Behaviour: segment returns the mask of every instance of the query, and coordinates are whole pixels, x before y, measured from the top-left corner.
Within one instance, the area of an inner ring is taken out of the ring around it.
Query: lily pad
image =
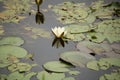
[[[100,80],[119,80],[120,78],[120,73],[118,73],[120,72],[116,73],[113,72],[109,74],[105,74],[98,79]]]
[[[97,71],[101,69],[104,70],[106,70],[111,67],[114,66],[120,67],[120,58],[103,58],[99,59],[99,61],[96,61],[96,60],[88,62],[87,65],[88,68],[93,70],[97,70]]]
[[[67,68],[71,67],[72,67],[72,66],[59,61],[50,61],[52,62],[48,62],[43,65],[44,68],[50,71],[57,72],[66,72],[71,71]]]
[[[84,23],[80,23],[82,24],[76,24],[70,25],[66,27],[67,32],[71,33],[72,34],[76,34],[89,31],[90,30],[90,26]]]
[[[18,37],[5,37],[1,39],[0,40],[0,45],[5,45],[3,44],[7,45],[5,44],[9,45],[12,45],[19,46],[23,44],[24,42],[24,40],[22,38]]]
[[[87,33],[87,38],[93,42],[95,42],[99,43],[104,41],[105,37],[106,36],[102,36],[104,35],[100,33]]]
[[[12,72],[16,71],[23,72],[30,71],[32,67],[30,64],[26,63],[15,63],[17,64],[13,64],[9,66],[8,65],[8,70]]]
[[[65,78],[65,74],[63,73],[51,73],[51,74],[45,71],[42,71],[38,73],[37,78],[39,80],[63,80],[61,79]]]
[[[16,58],[21,58],[25,57],[27,55],[27,51],[23,48],[15,46],[9,45],[2,45],[4,46],[0,46],[0,60],[1,62],[0,67],[4,67],[9,65],[14,62],[12,58],[12,62],[11,60],[11,56],[17,57],[15,58],[14,57],[15,62],[17,60]],[[9,58],[10,58],[10,59],[9,60]]]
[[[22,80],[30,80],[31,77],[37,74],[35,72],[31,72],[26,75],[25,76]]]
[[[74,75],[79,75],[81,73],[78,71],[69,71],[69,74]]]
[[[91,61],[87,63],[87,68],[98,71],[99,70],[98,61]]]
[[[24,78],[24,74],[18,72],[14,72],[10,74],[9,74],[7,78],[7,80],[20,80]]]
[[[65,61],[70,63],[76,66],[85,67],[85,64],[89,61],[95,60],[95,57],[94,57],[89,54],[77,51],[70,51],[62,53],[61,52],[60,58]]]

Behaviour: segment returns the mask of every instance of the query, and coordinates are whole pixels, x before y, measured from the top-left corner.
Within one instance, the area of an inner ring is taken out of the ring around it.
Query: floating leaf
[[[0,40],[0,45],[5,45],[3,44],[12,45],[19,46],[23,44],[24,42],[24,40],[22,38],[18,37],[5,37],[1,39]]]
[[[16,58],[21,58],[25,57],[27,55],[27,51],[24,49],[20,47],[9,45],[2,45],[4,46],[0,46],[0,60],[1,62],[0,67],[3,67],[7,66],[12,63],[16,61],[14,60],[18,60]],[[15,58],[12,58],[11,56],[17,57]],[[11,60],[12,60],[12,61],[11,62]],[[5,66],[3,66],[3,65],[4,65]]]
[[[76,66],[84,67],[87,62],[93,60],[95,60],[95,58],[89,54],[83,53],[84,52],[74,51],[69,51],[67,52],[61,53],[60,58],[67,62],[68,62]]]
[[[84,23],[82,24],[83,23],[79,24],[75,24],[67,26],[66,29],[69,33],[74,34],[78,34],[84,32],[86,32],[90,30],[90,26]]]
[[[48,71],[59,72],[66,72],[71,71],[66,67],[70,67],[72,66],[59,61],[50,61],[52,62],[48,62],[43,65],[45,69],[50,70]]]
[[[7,80],[20,80],[24,78],[24,74],[18,72],[14,72],[10,74],[9,74],[7,78]]]
[[[100,61],[108,63],[111,65],[120,67],[120,58],[101,58]]]
[[[115,66],[120,67],[120,58],[102,58],[100,59],[99,60],[99,61],[94,60],[96,61],[91,61],[87,63],[87,67],[93,70],[97,70],[98,72],[99,69],[106,70],[112,66]]]
[[[30,64],[26,63],[15,63],[17,64],[13,64],[9,66],[8,65],[8,70],[9,70],[13,72],[13,71],[17,71],[21,72],[30,71],[30,70],[32,67]]]
[[[87,63],[87,68],[91,68],[90,69],[98,71],[99,70],[98,61],[91,61]]]
[[[38,80],[62,80],[65,76],[65,74],[63,73],[51,73],[51,74],[45,71],[40,71],[42,72],[39,72],[37,76]]]
[[[89,14],[91,15],[87,15],[89,16],[86,18],[85,17],[85,21],[90,24],[91,23],[95,22],[96,18],[93,14]]]
[[[95,42],[99,43],[104,41],[105,37],[104,38],[103,34],[99,33],[88,33],[87,36],[88,39],[94,42]]]
[[[35,72],[31,72],[26,75],[25,76],[22,80],[30,80],[31,77],[37,74]]]
[[[98,79],[100,80],[119,80],[120,78],[120,73],[118,73],[120,72],[116,73],[113,72],[109,74],[105,74]]]
[[[98,24],[98,27],[96,31],[101,32],[99,33],[103,33],[103,35],[106,39],[107,37],[107,40],[111,43],[120,41],[120,34],[119,36],[120,32],[120,26],[119,28],[120,20],[118,19],[114,19],[116,20],[105,20]]]

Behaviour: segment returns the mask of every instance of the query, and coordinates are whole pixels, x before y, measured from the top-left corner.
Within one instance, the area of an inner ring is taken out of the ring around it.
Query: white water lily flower
[[[56,28],[52,28],[52,31],[54,35],[58,38],[60,38],[64,36],[67,32],[67,30],[66,32],[64,27],[54,27]]]

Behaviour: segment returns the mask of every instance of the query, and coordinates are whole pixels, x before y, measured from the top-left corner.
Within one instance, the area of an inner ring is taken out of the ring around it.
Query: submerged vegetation
[[[52,46],[61,44],[64,48],[65,44],[63,43],[66,42],[71,41],[76,42],[76,50],[61,52],[59,56],[60,60],[54,61],[50,61],[43,64],[42,63],[43,70],[41,71],[32,71],[32,68],[39,67],[39,64],[36,63],[33,58],[34,56],[27,51],[27,49],[22,45],[26,45],[24,38],[15,36],[3,36],[4,35],[6,35],[6,30],[4,30],[4,26],[1,24],[6,23],[6,24],[11,22],[16,23],[17,23],[27,17],[24,15],[29,12],[33,4],[33,0],[11,0],[13,1],[7,0],[0,0],[0,3],[3,3],[4,7],[3,5],[4,10],[0,13],[0,33],[3,37],[0,37],[0,68],[7,68],[7,69],[9,73],[7,74],[0,73],[0,80],[29,80],[33,77],[35,77],[39,80],[76,80],[74,76],[72,75],[78,76],[83,73],[77,69],[82,68],[87,68],[91,70],[98,71],[98,72],[101,70],[105,71],[111,68],[114,68],[111,73],[104,73],[106,74],[100,76],[99,80],[119,80],[120,78],[120,42],[120,25],[120,18],[119,20],[120,12],[120,3],[118,2],[113,2],[109,4],[105,3],[104,2],[103,0],[99,0],[95,2],[92,2],[88,7],[85,3],[65,2],[55,5],[49,5],[48,8],[56,13],[55,17],[56,17],[58,18],[56,19],[66,26],[60,27],[56,27],[51,29],[55,37],[53,41]],[[36,39],[40,37],[50,39],[51,37],[51,33],[43,28],[41,28],[30,26],[26,26],[26,25],[20,28],[26,31],[20,34],[24,35],[28,35],[26,36],[31,38]],[[40,20],[37,18],[41,18],[41,16],[36,15],[36,22],[40,24],[44,22],[44,19]],[[35,0],[38,5],[38,8],[41,3],[38,2],[42,0]],[[96,58],[96,54],[98,56],[103,56],[105,57]],[[34,62],[32,63],[28,63],[30,59]],[[28,62],[21,61],[25,59],[25,60],[28,60]],[[44,17],[42,14],[42,19]]]

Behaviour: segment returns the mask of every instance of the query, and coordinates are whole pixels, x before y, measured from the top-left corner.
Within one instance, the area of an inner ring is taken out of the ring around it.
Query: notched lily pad
[[[66,72],[71,71],[67,68],[72,67],[72,65],[68,64],[58,61],[50,61],[52,62],[48,62],[43,65],[44,68],[50,71],[57,72]]]

